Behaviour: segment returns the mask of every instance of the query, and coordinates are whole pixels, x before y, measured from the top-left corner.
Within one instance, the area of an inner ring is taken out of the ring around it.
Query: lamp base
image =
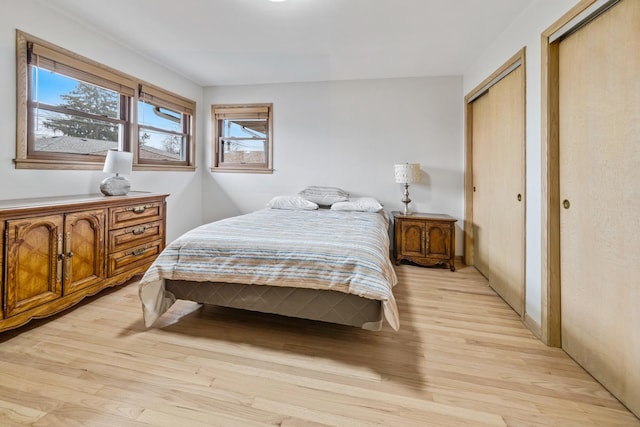
[[[407,202],[405,202],[403,211],[403,215],[410,215],[411,213],[408,206],[410,204]]]
[[[122,176],[117,175],[104,179],[101,183],[100,190],[104,195],[109,196],[115,196],[126,195],[129,191],[131,187],[130,183],[127,178]]]
[[[410,215],[409,205],[411,201],[409,197],[409,189],[408,191],[409,186],[407,182],[404,185],[404,191],[402,200],[401,200],[404,205],[403,215]]]

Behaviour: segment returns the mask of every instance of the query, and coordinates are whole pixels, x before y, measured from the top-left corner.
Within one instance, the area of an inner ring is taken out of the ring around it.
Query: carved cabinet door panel
[[[428,222],[426,225],[427,235],[426,252],[427,256],[436,259],[449,260],[451,257],[451,250],[450,246],[451,238],[451,229],[452,225],[448,223],[445,224]]]
[[[49,301],[59,298],[62,293],[62,262],[63,232],[63,215],[51,215],[24,219],[8,220],[6,224],[7,235],[6,252],[5,313],[7,317],[27,310]]]
[[[422,221],[417,221],[403,220],[401,224],[400,236],[401,240],[401,253],[406,256],[411,257],[424,257],[427,255],[425,241],[425,223]]]
[[[64,230],[64,291],[65,295],[92,285],[105,279],[105,227],[106,209],[93,210],[73,213],[65,215]]]

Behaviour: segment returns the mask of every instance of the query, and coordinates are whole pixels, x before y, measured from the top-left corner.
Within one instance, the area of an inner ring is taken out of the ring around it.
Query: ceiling
[[[429,76],[463,74],[479,55],[533,0],[289,0],[282,2],[258,0],[49,0],[43,3],[202,86]]]

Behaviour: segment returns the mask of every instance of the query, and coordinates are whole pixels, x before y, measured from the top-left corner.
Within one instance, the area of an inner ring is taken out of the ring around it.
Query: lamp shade
[[[395,164],[395,183],[408,184],[418,182],[420,179],[420,164],[416,163],[406,163],[402,164]]]
[[[132,168],[132,164],[133,154],[129,152],[117,151],[113,150],[109,150],[107,153],[104,165],[103,172],[109,173],[122,174],[126,175],[131,174]]]

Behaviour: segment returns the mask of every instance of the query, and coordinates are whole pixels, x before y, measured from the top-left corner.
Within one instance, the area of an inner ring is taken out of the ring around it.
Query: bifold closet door
[[[474,247],[474,267],[488,279],[490,270],[490,230],[489,232],[491,210],[483,207],[491,206],[492,193],[491,188],[491,152],[493,107],[488,92],[474,101],[472,105],[473,123],[472,137],[473,145],[473,225]]]
[[[640,0],[624,0],[559,42],[559,155],[560,208],[561,305],[562,347],[569,354],[634,412],[640,415],[640,209]]]
[[[518,66],[495,84],[484,94],[472,102],[473,175],[473,205],[474,265],[488,280],[491,287],[521,316],[524,310],[524,168],[524,71],[522,66]]]

